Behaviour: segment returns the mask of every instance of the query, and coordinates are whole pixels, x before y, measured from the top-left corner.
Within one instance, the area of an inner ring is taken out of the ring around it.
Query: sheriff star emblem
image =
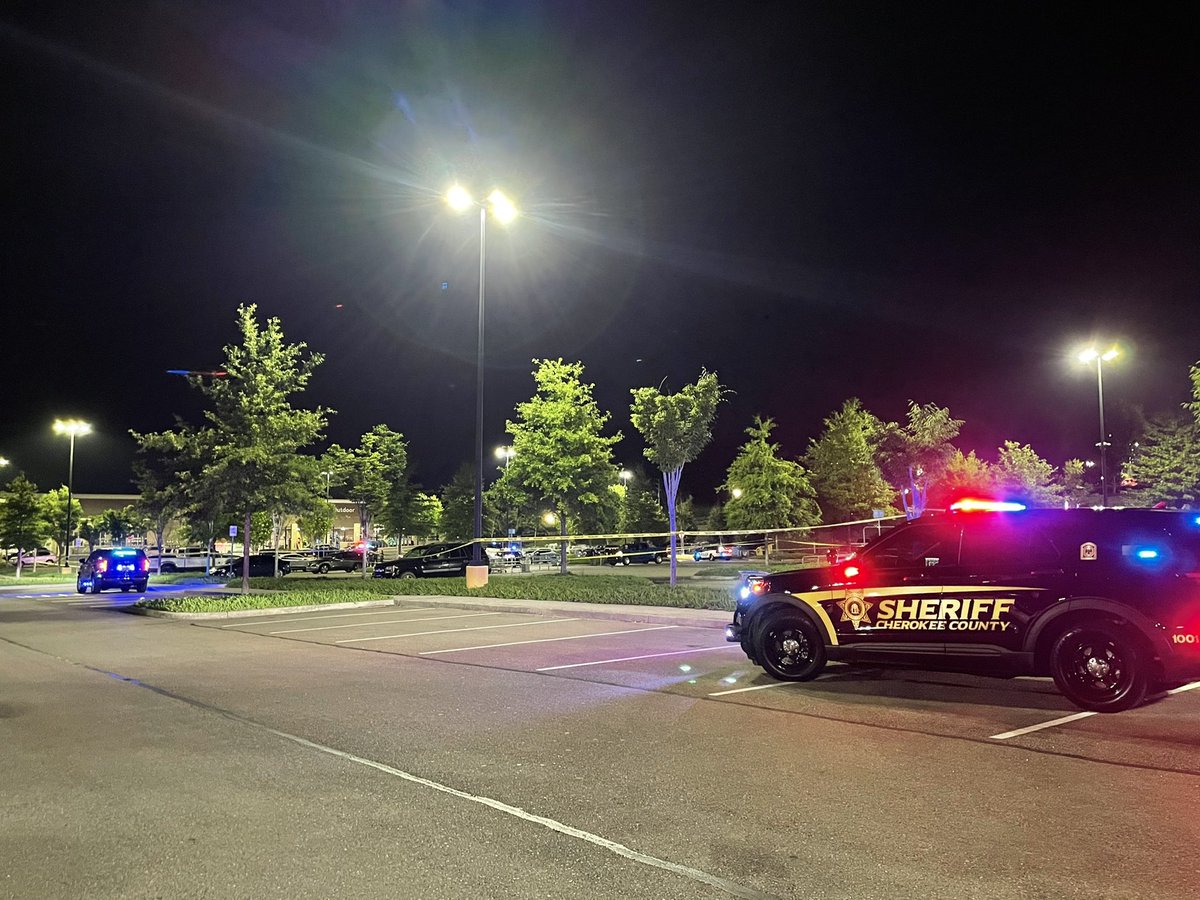
[[[845,599],[836,602],[841,609],[842,616],[840,621],[844,622],[848,621],[852,623],[853,627],[857,630],[863,622],[870,626],[869,612],[874,603],[864,598],[861,591],[852,591],[847,593]]]

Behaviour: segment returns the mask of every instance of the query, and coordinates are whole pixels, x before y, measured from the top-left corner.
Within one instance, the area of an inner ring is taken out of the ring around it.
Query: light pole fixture
[[[627,469],[621,469],[618,474],[619,479],[627,486],[633,477],[632,471]]]
[[[476,467],[474,517],[474,537],[471,562],[467,574],[468,587],[485,585],[487,581],[487,569],[482,547],[483,528],[482,524],[483,464],[483,414],[485,310],[486,226],[489,214],[501,224],[509,224],[518,214],[514,204],[499,190],[493,190],[484,201],[478,201],[463,185],[455,184],[448,189],[445,198],[449,206],[457,212],[464,212],[475,206],[479,211],[479,278],[476,380]]]
[[[1100,438],[1097,445],[1100,450],[1100,472],[1102,507],[1107,507],[1108,493],[1107,468],[1106,462],[1108,442],[1104,418],[1103,380],[1102,373],[1103,363],[1113,361],[1121,353],[1115,345],[1102,353],[1093,346],[1085,349],[1078,354],[1079,361],[1088,364],[1095,362],[1097,378]]]
[[[325,478],[326,482],[326,499],[328,500],[330,496],[331,479],[334,472],[330,471],[324,470],[319,472],[319,475]]]
[[[68,492],[66,510],[66,522],[63,546],[63,556],[69,566],[72,504],[73,498],[73,471],[74,445],[76,436],[89,434],[92,429],[89,423],[74,419],[56,419],[52,426],[55,434],[69,436]]]
[[[499,460],[503,460],[503,467],[506,472],[508,464],[512,457],[516,455],[515,450],[512,446],[497,446],[494,451],[495,457]]]
[[[731,490],[731,495],[734,500],[740,499],[743,495],[743,491],[740,487],[736,487]]]

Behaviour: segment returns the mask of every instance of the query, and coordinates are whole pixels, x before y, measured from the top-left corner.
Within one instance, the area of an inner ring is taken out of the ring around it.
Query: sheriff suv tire
[[[1140,704],[1148,692],[1150,677],[1142,653],[1133,635],[1118,625],[1100,622],[1092,624],[1078,624],[1067,629],[1054,643],[1050,657],[1052,675],[1056,686],[1067,698],[1084,709],[1103,713],[1123,711]]]
[[[759,664],[771,675],[781,680],[806,681],[816,677],[824,667],[826,660],[825,644],[817,628],[810,617],[795,609],[788,607],[781,607],[766,614],[757,631],[754,643]]]

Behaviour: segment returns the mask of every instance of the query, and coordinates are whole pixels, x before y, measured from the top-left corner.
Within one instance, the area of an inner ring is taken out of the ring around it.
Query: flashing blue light
[[[115,549],[113,552],[115,556],[135,556],[137,552],[136,550],[128,549]]]
[[[1194,524],[1200,526],[1200,516],[1197,516],[1194,520]]]
[[[747,586],[743,586],[739,592],[741,599],[748,599],[751,594],[750,588]]]
[[[1146,560],[1151,560],[1159,558],[1159,551],[1155,549],[1140,549],[1136,554],[1139,559]]]

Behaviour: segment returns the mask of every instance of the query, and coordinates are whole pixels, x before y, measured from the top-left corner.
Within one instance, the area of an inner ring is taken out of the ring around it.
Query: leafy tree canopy
[[[753,425],[746,429],[749,440],[741,447],[729,468],[722,488],[730,497],[725,506],[725,518],[730,528],[736,530],[765,529],[813,525],[820,521],[820,511],[813,489],[802,464],[779,457],[779,445],[770,441],[770,435],[775,426],[773,419],[755,416]]]
[[[1061,503],[1061,489],[1055,478],[1055,467],[1041,457],[1028,445],[1009,440],[999,448],[997,464],[992,470],[997,490],[1005,494],[1019,497],[1036,506],[1049,506]]]
[[[844,402],[842,408],[825,419],[822,433],[812,441],[802,461],[808,470],[808,477],[816,492],[820,507],[827,522],[841,522],[869,518],[875,508],[893,513],[892,499],[894,492],[884,478],[876,459],[886,430],[882,421],[865,409],[856,397]]]
[[[884,475],[900,495],[907,517],[918,518],[925,511],[930,486],[941,479],[955,450],[951,442],[958,436],[963,420],[953,419],[948,409],[931,404],[920,404],[909,400],[906,425],[891,423],[885,426],[880,445],[879,461]]]
[[[1139,501],[1149,504],[1164,502],[1174,506],[1196,503],[1200,498],[1200,433],[1195,419],[1178,415],[1153,418],[1146,424],[1144,433],[1133,449],[1131,457],[1124,468],[1122,482],[1131,485]]]

